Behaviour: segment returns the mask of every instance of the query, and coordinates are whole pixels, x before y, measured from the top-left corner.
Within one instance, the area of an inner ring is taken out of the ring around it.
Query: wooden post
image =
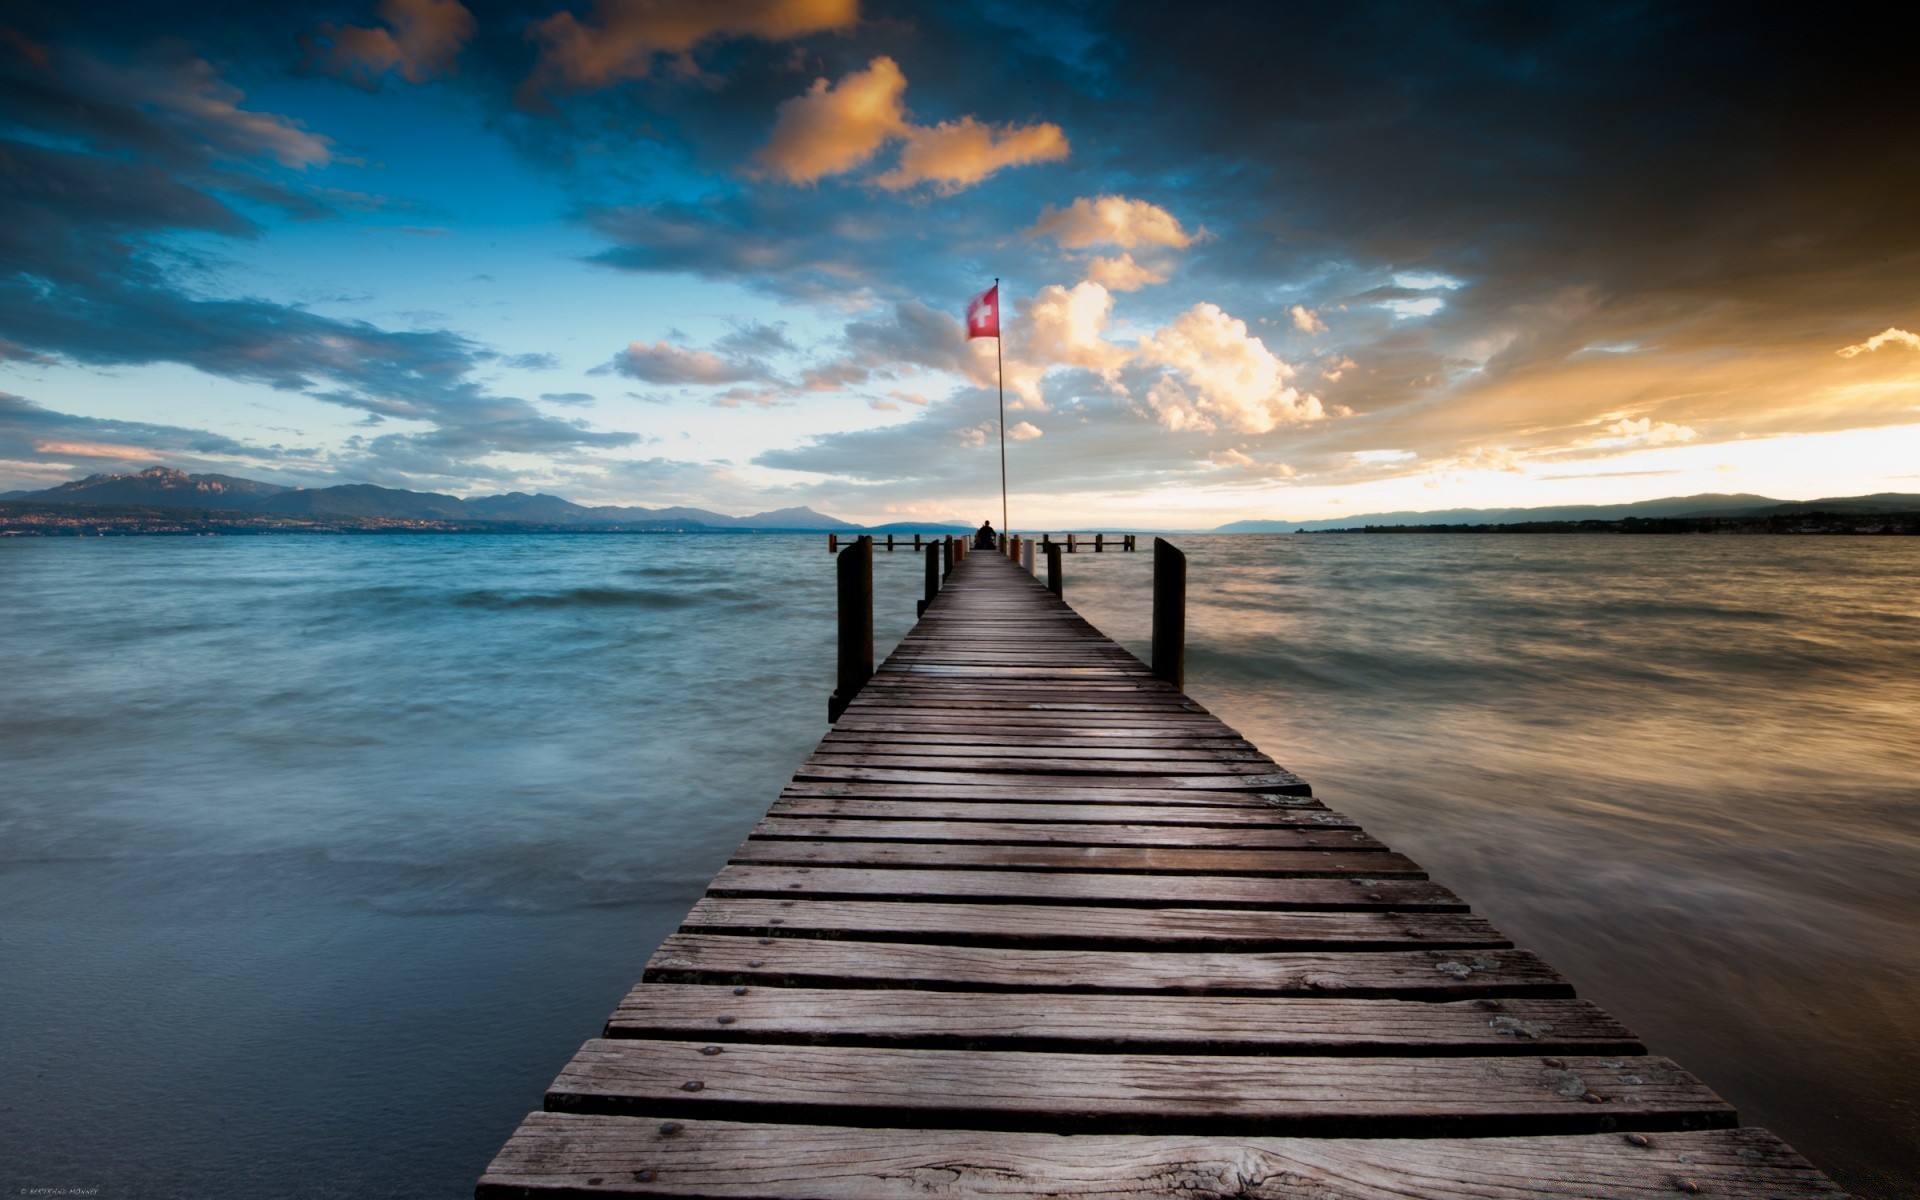
[[[1152,670],[1154,675],[1169,682],[1177,689],[1184,689],[1185,640],[1186,560],[1184,553],[1163,539],[1156,537],[1154,541],[1152,633]]]
[[[873,609],[872,567],[873,563],[873,539],[863,535],[839,555],[836,561],[838,590],[838,627],[837,686],[829,701],[829,723],[835,723],[874,672]]]
[[[1021,565],[1030,575],[1034,572],[1035,558],[1035,543],[1029,538],[1022,543],[1023,557]]]
[[[1060,544],[1050,542],[1047,546],[1047,588],[1057,597],[1064,599],[1063,590],[1064,584]]]
[[[1070,531],[1067,535],[1067,553],[1075,553],[1077,549],[1077,535]]]
[[[838,553],[838,539],[837,534],[829,533],[828,538],[828,547],[830,554],[834,554]]]
[[[1096,532],[1094,546],[1096,554],[1103,552],[1104,546],[1104,532]]]
[[[921,617],[940,591],[941,580],[941,562],[939,545],[929,542],[925,547],[924,597],[918,604],[917,615]]]
[[[914,535],[914,549],[917,551],[922,549],[922,535],[917,532]]]
[[[894,534],[888,533],[886,541],[886,549],[890,554],[894,549]]]
[[[943,566],[942,576],[950,574],[954,567],[955,559],[954,540],[951,534],[944,536],[942,544]]]

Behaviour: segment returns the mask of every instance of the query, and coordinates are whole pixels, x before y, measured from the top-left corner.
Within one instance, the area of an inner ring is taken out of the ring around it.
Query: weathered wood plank
[[[867,818],[817,818],[784,815],[766,817],[751,833],[755,839],[864,840],[895,842],[973,842],[1015,845],[1195,847],[1250,850],[1291,850],[1320,848],[1348,850],[1385,850],[1384,846],[1367,834],[1351,830],[1262,826],[1251,821],[1229,826],[1183,824],[1132,825],[1100,822],[1034,822],[950,821]]]
[[[1181,849],[1147,846],[1035,846],[964,843],[890,843],[853,840],[831,841],[798,841],[773,838],[751,838],[736,851],[731,861],[742,864],[971,868],[992,868],[1010,870],[1176,874],[1383,878],[1426,876],[1409,858],[1387,851]]]
[[[549,1111],[813,1122],[830,1113],[838,1123],[899,1128],[955,1128],[1065,1132],[1205,1132],[1215,1136],[1283,1132],[1331,1137],[1473,1136],[1721,1128],[1737,1124],[1731,1107],[1671,1061],[1660,1057],[1313,1057],[935,1050],[741,1043],[722,1045],[681,1040],[593,1039],[584,1045],[546,1093]]]
[[[1058,748],[1037,748],[1035,753],[1011,753],[994,744],[985,746],[913,748],[901,753],[844,753],[834,748],[819,749],[805,761],[802,771],[818,766],[869,766],[900,770],[995,772],[1069,776],[1081,774],[1164,774],[1238,776],[1269,774],[1278,768],[1269,759],[1199,753],[1161,756],[1148,751],[1145,757],[1091,753],[1054,753]]]
[[[1279,908],[1363,911],[1388,908],[1433,911],[1465,911],[1466,904],[1445,888],[1424,880],[1375,879],[1357,887],[1348,879],[1178,876],[1010,871],[757,866],[731,863],[709,885],[708,895],[786,899],[894,899],[914,901],[1045,903],[1142,907]]]
[[[794,781],[782,790],[781,797],[838,797],[867,799],[890,798],[993,802],[1058,802],[1079,805],[1152,805],[1159,808],[1174,807],[1274,808],[1335,815],[1311,797],[1278,792],[1202,790],[1162,791],[1136,788],[1116,789],[1082,786],[1065,780],[1046,786],[993,783],[958,775],[943,783],[896,783],[869,781]]]
[[[1246,829],[1266,827],[1350,832],[1358,829],[1351,818],[1328,810],[1255,803],[1235,805],[1147,805],[1116,803],[1052,803],[1041,801],[942,800],[781,796],[770,809],[769,816],[791,819],[873,819],[948,822],[960,821],[1042,823],[1104,823],[1147,826],[1180,825]],[[1338,832],[1329,832],[1328,843],[1340,841]]]
[[[1627,1136],[1621,1133],[1443,1140],[1091,1135],[1063,1139],[1049,1134],[852,1128],[541,1112],[528,1116],[481,1179],[478,1200],[633,1195],[755,1200],[805,1195],[826,1200],[1002,1200],[1040,1195],[1087,1200],[1526,1200],[1669,1200],[1682,1195],[1774,1197],[1780,1200],[1841,1200],[1844,1193],[1767,1130],[1749,1128]]]
[[[1238,790],[1269,791],[1304,795],[1312,793],[1306,783],[1286,771],[1251,774],[1126,773],[1107,771],[1099,773],[1062,772],[1046,773],[1008,763],[1009,770],[984,770],[973,777],[998,779],[1006,786],[1055,786],[1068,782],[1084,787],[1137,788],[1164,790]],[[942,784],[966,769],[915,769],[877,765],[849,765],[812,763],[802,766],[793,777],[797,780],[914,783]]]
[[[858,760],[883,758],[919,759],[936,758],[980,758],[1036,760],[1052,763],[1131,763],[1144,762],[1181,764],[1183,771],[1189,763],[1258,764],[1265,770],[1274,765],[1271,759],[1256,750],[1231,745],[1209,746],[1180,745],[1143,748],[1108,746],[1042,745],[1024,744],[1008,739],[981,739],[964,744],[916,741],[909,743],[854,741],[844,735],[825,738],[814,758]]]
[[[714,1041],[1147,1053],[1394,1054],[1481,1054],[1548,1053],[1641,1055],[1646,1049],[1631,1032],[1592,1003],[1578,1000],[1480,1000],[1436,1004],[1407,1000],[926,992],[641,983],[620,1004],[605,1028],[605,1037],[696,1038]]]
[[[1421,945],[1458,948],[1503,948],[1512,944],[1483,918],[1460,912],[1379,912],[1218,909],[1121,909],[1082,906],[818,900],[707,897],[695,903],[681,927],[684,932],[726,932],[786,936],[848,936],[871,940],[921,940],[962,944],[1158,948],[1238,946],[1245,949],[1312,948],[1390,949]]]
[[[1490,997],[1572,997],[1572,986],[1535,955],[1518,949],[1355,951],[1212,952],[1022,949],[892,942],[672,934],[650,960],[645,978],[649,981],[832,987],[899,987],[931,990],[1108,992],[1138,994],[1173,991],[1193,994],[1435,999]]]

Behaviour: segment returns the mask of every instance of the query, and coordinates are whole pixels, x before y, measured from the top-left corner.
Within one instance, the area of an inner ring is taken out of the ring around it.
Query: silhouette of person
[[[986,520],[976,533],[974,541],[974,548],[991,550],[997,548],[997,536],[990,522]]]

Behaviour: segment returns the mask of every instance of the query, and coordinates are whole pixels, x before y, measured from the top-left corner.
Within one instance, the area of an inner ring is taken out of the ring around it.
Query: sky
[[[162,464],[303,486],[359,482],[470,495],[543,490],[586,503],[691,504],[737,514],[801,504],[856,521],[998,517],[1001,370],[1013,526],[1202,527],[1238,519],[1304,520],[1387,510],[1609,503],[1716,491],[1799,499],[1920,489],[1920,93],[1910,83],[1917,19],[1845,6],[1039,3],[1032,0],[687,0],[57,3],[13,0],[0,13],[0,491]],[[965,338],[966,302],[1000,278],[1004,342]]]

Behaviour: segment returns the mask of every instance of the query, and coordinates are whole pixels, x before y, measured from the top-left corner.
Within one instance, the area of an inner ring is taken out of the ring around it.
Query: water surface
[[[599,1023],[819,736],[832,679],[832,570],[820,538],[647,535],[18,540],[1,543],[0,713],[0,1187],[98,1188],[104,1197],[459,1197],[572,1051]],[[1189,689],[1375,833],[1420,862],[1649,1039],[1866,1196],[1910,1195],[1920,1167],[1920,853],[1920,541],[1887,539],[1315,536],[1192,539]],[[1145,652],[1149,554],[1069,557],[1068,599],[1104,629]],[[920,560],[876,554],[882,652],[911,624]]]

